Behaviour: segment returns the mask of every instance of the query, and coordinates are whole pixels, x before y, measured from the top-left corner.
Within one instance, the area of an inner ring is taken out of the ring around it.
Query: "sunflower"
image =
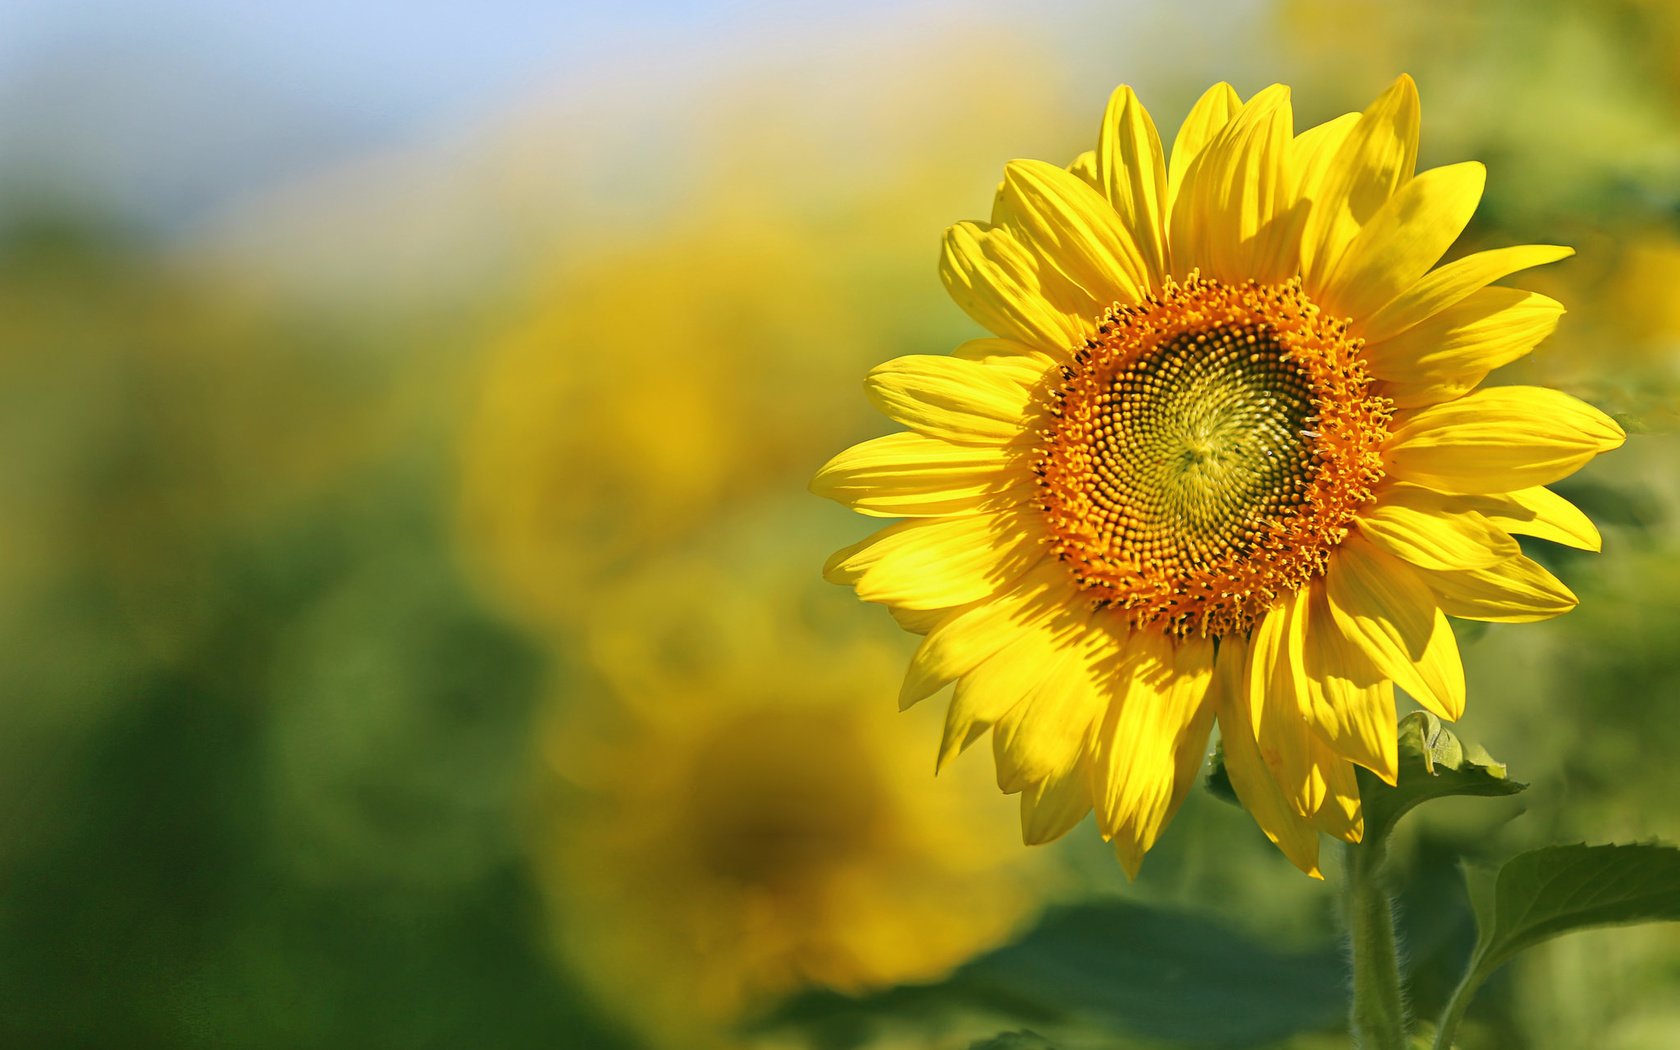
[[[899,658],[889,636],[812,625],[812,596],[757,545],[750,556],[657,558],[601,595],[585,637],[586,660],[600,688],[571,685],[556,701],[540,742],[534,850],[562,958],[608,1008],[622,1014],[650,1046],[688,1049],[756,1045],[730,1029],[781,998],[815,986],[851,992],[937,978],[967,958],[1001,942],[1034,911],[1055,873],[1039,857],[1000,855],[993,846],[1011,818],[984,790],[983,770],[928,791],[926,755],[887,710],[861,701],[892,688]]]
[[[1544,487],[1624,441],[1623,431],[1599,410],[1554,389],[1480,385],[1491,370],[1521,356],[1552,331],[1564,309],[1555,300],[1492,282],[1572,252],[1537,244],[1482,251],[1436,266],[1470,219],[1484,189],[1484,166],[1470,161],[1414,173],[1420,111],[1414,82],[1404,75],[1368,108],[1294,134],[1289,88],[1274,84],[1245,102],[1224,83],[1199,98],[1168,152],[1131,88],[1118,88],[1104,113],[1096,147],[1065,168],[1026,159],[1007,164],[989,223],[960,222],[945,233],[940,273],[956,304],[992,333],[943,356],[902,356],[871,371],[866,391],[882,413],[910,429],[850,447],[819,470],[812,488],[867,515],[905,519],[832,556],[824,572],[924,635],[900,691],[906,707],[953,683],[939,765],[990,731],[1000,788],[1020,794],[1024,838],[1037,843],[1063,835],[1090,811],[1132,875],[1197,777],[1216,721],[1234,789],[1269,838],[1303,871],[1318,875],[1319,831],[1357,842],[1363,830],[1354,766],[1396,780],[1395,686],[1443,719],[1458,719],[1466,701],[1463,671],[1449,617],[1505,622],[1541,620],[1572,608],[1575,595],[1518,547],[1517,534],[1598,550],[1598,532],[1579,510]]]

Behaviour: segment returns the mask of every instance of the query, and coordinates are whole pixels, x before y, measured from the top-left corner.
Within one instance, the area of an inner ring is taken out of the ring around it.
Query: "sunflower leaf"
[[[1591,846],[1576,844],[1545,847],[1520,854],[1501,866],[1489,892],[1485,884],[1471,891],[1480,932],[1475,966],[1483,978],[1519,951],[1566,932],[1590,927],[1660,921],[1680,921],[1680,849],[1656,844],[1619,844]]]
[[[1122,900],[1106,899],[1052,909],[1017,941],[971,960],[940,982],[895,987],[856,998],[831,991],[807,991],[754,1021],[754,1031],[797,1029],[827,1049],[863,1047],[880,1033],[948,1030],[963,1018],[984,1017],[997,1022],[997,1028],[1027,1027],[1080,1046],[1157,1044],[1236,1048],[1274,1043],[1298,1033],[1332,1028],[1346,1015],[1342,952],[1329,944],[1314,952],[1285,952],[1197,914]]]
[[[971,1044],[968,1050],[1057,1050],[1050,1042],[1030,1030],[1002,1032],[994,1037]]]
[[[1505,765],[1496,761],[1479,745],[1466,745],[1430,712],[1416,711],[1400,721],[1398,728],[1399,777],[1392,788],[1364,768],[1357,769],[1366,829],[1366,842],[1382,842],[1402,816],[1418,805],[1436,798],[1456,796],[1498,797],[1518,794],[1528,785],[1509,779]]]
[[[1560,934],[1593,927],[1664,921],[1680,921],[1680,848],[1655,844],[1568,845],[1543,847],[1514,856],[1495,872],[1467,866],[1466,881],[1480,934],[1465,975],[1442,1015],[1440,1045],[1448,1045],[1479,986],[1515,954]]]

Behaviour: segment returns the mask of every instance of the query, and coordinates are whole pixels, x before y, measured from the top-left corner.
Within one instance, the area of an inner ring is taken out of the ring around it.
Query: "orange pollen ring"
[[[1116,305],[1048,391],[1035,471],[1051,548],[1095,606],[1123,611],[1136,629],[1152,624],[1172,636],[1222,637],[1247,631],[1266,610],[1325,571],[1329,557],[1383,475],[1381,450],[1388,433],[1392,402],[1374,393],[1362,359],[1362,341],[1349,335],[1349,321],[1326,318],[1294,279],[1278,284],[1225,285],[1193,273],[1181,283],[1171,281],[1136,305]]]

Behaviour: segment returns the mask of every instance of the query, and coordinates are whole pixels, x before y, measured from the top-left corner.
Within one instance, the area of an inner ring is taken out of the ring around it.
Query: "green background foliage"
[[[360,137],[338,158],[250,177],[214,205],[150,210],[96,188],[139,156],[96,152],[92,185],[9,140],[0,176],[0,1045],[24,1047],[697,1047],[806,1044],[819,1047],[1339,1047],[1346,1007],[1334,888],[1300,877],[1237,809],[1198,791],[1130,885],[1088,824],[1048,849],[1015,938],[980,948],[948,976],[870,990],[797,989],[727,1034],[655,1035],[564,941],[563,886],[540,858],[572,849],[544,805],[587,784],[545,781],[544,726],[608,693],[590,616],[614,602],[728,633],[729,589],[649,600],[627,581],[669,557],[801,581],[777,614],[830,638],[868,631],[909,653],[885,619],[815,579],[824,552],[863,535],[864,525],[803,491],[825,454],[882,429],[856,388],[868,366],[898,353],[941,352],[976,332],[943,298],[932,263],[944,224],[983,213],[1003,161],[1015,155],[1066,159],[1085,148],[1110,87],[1131,81],[1167,132],[1208,82],[1293,83],[1299,125],[1361,106],[1401,70],[1418,78],[1424,106],[1423,165],[1486,160],[1489,193],[1459,250],[1534,241],[1574,244],[1579,255],[1524,282],[1571,308],[1557,335],[1501,379],[1563,386],[1637,425],[1628,446],[1559,488],[1605,527],[1601,556],[1524,542],[1581,595],[1581,608],[1552,624],[1461,627],[1471,700],[1459,737],[1486,745],[1528,789],[1520,797],[1435,799],[1398,824],[1389,847],[1411,1011],[1438,1017],[1474,953],[1486,979],[1458,1037],[1464,1050],[1642,1050],[1680,1045],[1680,925],[1587,931],[1508,953],[1566,925],[1674,916],[1672,855],[1641,844],[1610,853],[1552,843],[1680,841],[1680,646],[1676,364],[1680,359],[1680,16],[1661,0],[1458,0],[1402,5],[1281,0],[1178,14],[1171,6],[1061,3],[1024,10],[868,5],[848,16],[807,4],[778,21],[750,5],[665,5],[601,34],[602,63],[571,65],[484,112],[438,114],[426,133]],[[554,312],[551,356],[572,384],[535,414],[560,434],[546,543],[569,557],[564,572],[538,558],[512,601],[462,511],[480,387],[499,346]],[[790,695],[832,676],[838,651],[765,655]],[[1463,864],[1499,872],[1494,903],[1465,895]],[[645,388],[671,400],[626,423],[609,410]],[[678,280],[655,274],[671,258],[702,260]],[[98,144],[108,129],[71,123],[62,134]],[[998,856],[1025,850],[1003,832]]]

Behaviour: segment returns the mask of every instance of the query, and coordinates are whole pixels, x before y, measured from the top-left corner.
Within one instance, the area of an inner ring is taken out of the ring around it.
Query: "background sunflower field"
[[[1363,105],[1403,70],[1419,81],[1425,166],[1478,158],[1490,169],[1485,203],[1455,252],[1515,243],[1569,243],[1579,254],[1522,281],[1570,308],[1557,334],[1503,378],[1568,389],[1617,416],[1631,441],[1560,487],[1605,527],[1605,553],[1537,552],[1582,596],[1579,610],[1549,623],[1463,632],[1471,705],[1459,728],[1533,786],[1512,803],[1445,803],[1410,822],[1396,843],[1406,960],[1419,1013],[1440,1008],[1473,936],[1456,862],[1556,841],[1680,839],[1680,114],[1680,9],[1668,0],[1218,0],[1212,3],[749,4],[735,0],[643,0],[591,10],[510,0],[467,6],[0,0],[0,1046],[247,1047],[907,1048],[1019,1047],[1337,1047],[1345,1009],[1333,892],[1284,863],[1241,812],[1199,790],[1131,885],[1093,834],[1029,850],[981,755],[934,777],[933,712],[894,713],[897,677],[914,639],[819,576],[826,553],[863,535],[850,514],[808,495],[805,482],[831,451],[884,431],[859,389],[870,364],[904,353],[940,353],[977,332],[945,298],[934,268],[943,227],[986,212],[998,170],[1012,156],[1068,160],[1087,147],[1110,89],[1127,81],[1169,127],[1208,83],[1291,83],[1302,126]],[[1561,938],[1502,970],[1472,1009],[1465,1048],[1680,1047],[1680,927],[1657,925]]]

